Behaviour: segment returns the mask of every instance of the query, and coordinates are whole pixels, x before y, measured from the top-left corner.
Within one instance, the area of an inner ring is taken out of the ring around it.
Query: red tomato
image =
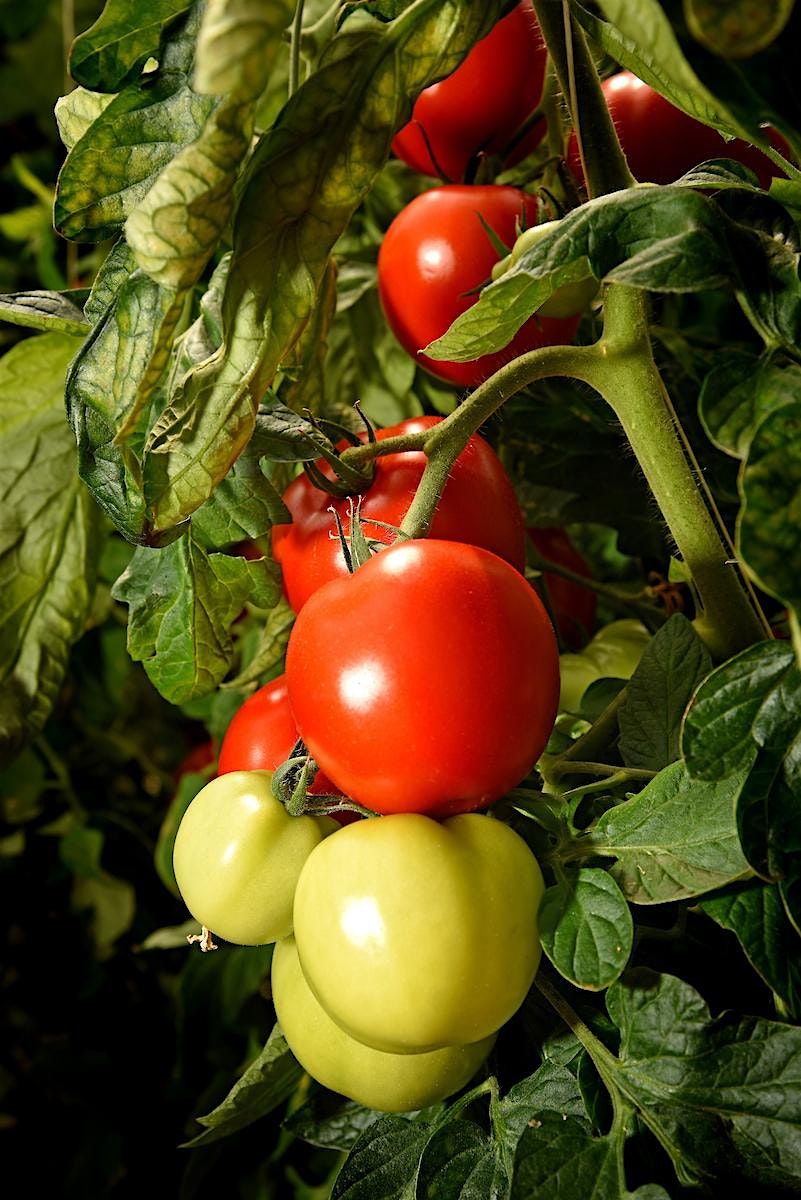
[[[235,771],[274,770],[284,762],[298,739],[298,732],[289,703],[285,676],[279,676],[249,697],[235,714],[228,727],[221,746],[218,769],[219,776]],[[318,772],[308,792],[319,795],[336,793],[336,789],[322,772]]]
[[[300,731],[315,760],[345,793],[380,813],[411,812],[445,815],[472,810],[492,803],[521,780],[537,760],[551,732],[559,693],[558,654],[551,623],[536,593],[510,565],[484,549],[453,542],[426,539],[396,544],[375,556],[348,578],[331,582],[312,596],[299,615],[289,640],[286,669],[290,703]]]
[[[516,356],[540,346],[570,342],[578,325],[578,317],[565,320],[531,317],[503,350],[469,362],[456,363],[431,360],[418,351],[443,334],[457,317],[475,303],[478,289],[489,281],[492,269],[499,257],[482,225],[482,217],[509,248],[515,242],[519,226],[536,225],[539,205],[535,198],[513,187],[454,185],[428,190],[408,204],[393,221],[384,238],[378,255],[378,284],[380,300],[389,325],[402,346],[419,363],[439,378],[464,387],[474,387]]]
[[[553,573],[544,572],[543,576],[560,636],[569,648],[578,649],[586,643],[595,624],[596,608],[596,596],[592,591]],[[557,527],[532,527],[527,530],[535,546],[545,558],[565,567],[586,578],[591,578],[591,573],[584,559],[577,550],[564,530]]]
[[[671,183],[705,160],[716,158],[729,158],[737,161],[755,172],[762,187],[768,187],[773,176],[780,173],[763,152],[740,139],[727,142],[718,132],[682,112],[630,71],[625,70],[603,81],[603,90],[632,174],[638,181],[662,184]],[[577,179],[584,181],[575,134],[569,140],[567,162]],[[780,136],[771,130],[770,139],[775,146],[785,152],[788,146]]]
[[[530,0],[525,0],[495,25],[489,34],[475,45],[459,67],[448,77],[424,90],[415,103],[410,122],[401,129],[392,142],[393,152],[416,171],[455,182],[462,180],[471,161],[480,152],[495,153],[502,152],[539,102],[542,92],[547,54]],[[545,133],[544,123],[539,129],[539,141]]]
[[[511,482],[495,452],[483,439],[474,434],[455,463],[432,522],[431,537],[479,545],[501,556],[522,573],[525,555],[523,521]],[[293,517],[293,524],[273,527],[273,553],[283,570],[284,588],[290,604],[297,613],[314,591],[325,583],[348,574],[331,509],[338,511],[346,533],[348,529],[348,499],[333,499],[303,475],[292,482],[283,498]],[[362,498],[361,510],[367,537],[387,543],[392,540],[392,532],[372,523],[372,519],[398,526],[407,512],[427,462],[423,451],[409,451],[376,458],[374,481]],[[421,431],[437,425],[442,418],[427,416],[407,420],[377,433],[379,439]],[[319,468],[330,474],[324,463],[318,463]]]

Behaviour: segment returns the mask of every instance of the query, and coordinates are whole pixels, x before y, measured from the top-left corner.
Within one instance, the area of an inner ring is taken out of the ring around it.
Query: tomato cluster
[[[544,886],[538,863],[522,839],[496,817],[480,812],[521,781],[541,755],[555,721],[559,685],[556,640],[545,608],[522,574],[525,531],[510,479],[488,444],[474,434],[455,463],[427,539],[393,541],[349,574],[327,496],[299,478],[286,493],[294,523],[275,531],[275,547],[297,615],[287,649],[286,674],[255,692],[233,718],[221,748],[218,776],[195,797],[181,822],[173,850],[176,881],[188,908],[201,924],[228,940],[247,945],[276,941],[271,985],[278,1020],[298,1060],[320,1082],[364,1104],[394,1112],[424,1107],[463,1087],[490,1052],[497,1030],[518,1010],[541,958],[536,916]],[[321,769],[308,791],[311,800],[340,793],[380,816],[341,827],[327,817],[292,816],[274,793],[273,774],[300,737]],[[379,457],[373,482],[361,498],[366,530],[380,548],[411,503],[426,460],[422,451],[408,450]],[[384,431],[383,437],[434,430],[438,418],[424,418]]]

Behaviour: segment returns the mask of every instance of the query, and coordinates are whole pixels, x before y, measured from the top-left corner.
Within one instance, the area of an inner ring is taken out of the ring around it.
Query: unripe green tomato
[[[477,1042],[498,1030],[517,1010],[532,983],[541,954],[537,915],[544,884],[538,864],[523,840],[505,824],[487,815],[461,814],[441,823],[419,814],[398,814],[363,821],[339,830],[315,849],[300,874],[294,908],[295,937],[304,974],[317,998],[334,1021],[355,1039],[381,1050],[406,1054]]]
[[[560,693],[559,708],[560,712],[579,713],[581,709],[581,701],[584,694],[593,682],[600,677],[597,665],[580,653],[565,653],[560,656],[559,664],[560,672]]]
[[[179,826],[173,853],[174,874],[183,900],[195,919],[226,940],[241,945],[262,945],[287,936],[292,931],[292,908],[297,879],[308,856],[326,834],[331,822],[313,817],[292,817],[271,792],[272,773],[267,771],[230,772],[211,781],[194,797]]]
[[[307,1072],[321,1084],[367,1107],[387,1112],[405,1112],[429,1106],[453,1094],[469,1081],[490,1052],[495,1039],[493,1035],[469,1046],[451,1046],[421,1054],[399,1054],[373,1049],[352,1038],[331,1020],[310,989],[302,972],[294,938],[289,938],[277,943],[272,960],[272,994],[278,1020],[292,1052]]]
[[[584,657],[597,666],[600,677],[608,677],[629,679],[637,666],[644,650],[650,639],[650,635],[641,622],[635,619],[624,619],[607,624],[597,633],[583,652]]]
[[[583,312],[599,290],[599,283],[594,277],[588,277],[573,283],[566,284],[556,290],[537,310],[538,314],[545,317],[566,318]],[[495,280],[515,266],[524,253],[541,239],[543,235],[556,228],[558,221],[549,221],[529,228],[520,233],[511,250],[510,254],[496,263],[490,276]]]

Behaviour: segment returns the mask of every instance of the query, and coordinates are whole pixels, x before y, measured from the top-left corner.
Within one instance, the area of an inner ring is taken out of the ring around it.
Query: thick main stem
[[[683,446],[680,429],[653,357],[648,333],[645,294],[637,290],[610,284],[605,300],[604,333],[599,344],[603,362],[594,382],[617,415],[679,551],[690,570],[702,610],[695,625],[715,656],[726,658],[769,635],[769,629],[731,557],[725,533],[717,526]]]

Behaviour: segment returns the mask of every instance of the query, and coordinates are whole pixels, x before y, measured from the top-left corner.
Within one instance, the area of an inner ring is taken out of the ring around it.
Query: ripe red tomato
[[[254,692],[238,710],[229,725],[222,742],[217,773],[221,776],[235,771],[274,770],[284,762],[298,739],[298,733],[288,699],[286,679],[283,675]],[[308,792],[317,795],[332,794],[338,791],[322,772],[318,772]]]
[[[448,77],[424,90],[415,103],[410,122],[399,131],[392,143],[392,151],[414,170],[455,182],[461,181],[472,159],[480,152],[497,153],[503,151],[517,131],[539,102],[542,92],[547,54],[530,0],[525,0],[494,26],[490,33],[475,45],[459,67]],[[545,126],[540,125],[538,141],[544,136]]]
[[[579,318],[553,319],[534,316],[526,322],[506,348],[473,361],[458,363],[431,360],[418,351],[443,334],[457,317],[475,303],[478,289],[489,281],[492,269],[499,257],[482,225],[482,218],[510,248],[520,227],[536,224],[539,204],[535,198],[513,187],[454,185],[431,189],[417,197],[401,211],[387,230],[378,255],[378,289],[383,310],[394,335],[415,361],[443,380],[465,387],[474,387],[510,360],[527,351],[545,345],[568,343],[575,333]]]
[[[484,549],[453,542],[425,539],[396,544],[376,555],[350,577],[328,583],[311,597],[298,617],[289,640],[286,668],[289,698],[299,730],[316,761],[342,791],[380,813],[411,812],[446,815],[487,806],[517,784],[536,762],[551,732],[559,693],[558,655],[552,626],[536,593],[510,565]]]
[[[778,171],[764,153],[740,139],[727,142],[718,132],[682,112],[630,71],[625,70],[603,81],[603,90],[632,174],[638,181],[665,184],[672,182],[707,159],[726,158],[736,160],[755,172],[762,187],[768,187],[771,179]],[[567,161],[576,178],[584,181],[575,134],[569,140]],[[775,146],[784,151],[787,143],[772,130],[769,137]]]
[[[522,573],[525,554],[523,521],[511,482],[497,455],[484,440],[475,434],[455,463],[435,513],[430,533],[434,538],[480,545],[505,559]],[[333,499],[303,475],[294,480],[283,496],[294,523],[273,527],[273,555],[282,567],[285,593],[293,609],[298,613],[312,593],[325,583],[348,573],[331,510],[335,508],[348,532],[348,499]],[[373,483],[363,495],[361,510],[367,538],[389,543],[393,533],[371,523],[378,520],[398,527],[407,511],[427,462],[423,451],[408,451],[377,458]],[[427,416],[407,420],[377,433],[378,439],[422,431],[436,426],[442,418]],[[318,463],[319,468],[330,474],[324,463]]]
[[[544,572],[543,576],[560,636],[565,644],[575,650],[586,643],[594,626],[597,606],[595,593],[563,577],[550,572]],[[564,530],[557,527],[530,527],[527,532],[535,546],[544,557],[586,578],[591,578],[589,567]]]

